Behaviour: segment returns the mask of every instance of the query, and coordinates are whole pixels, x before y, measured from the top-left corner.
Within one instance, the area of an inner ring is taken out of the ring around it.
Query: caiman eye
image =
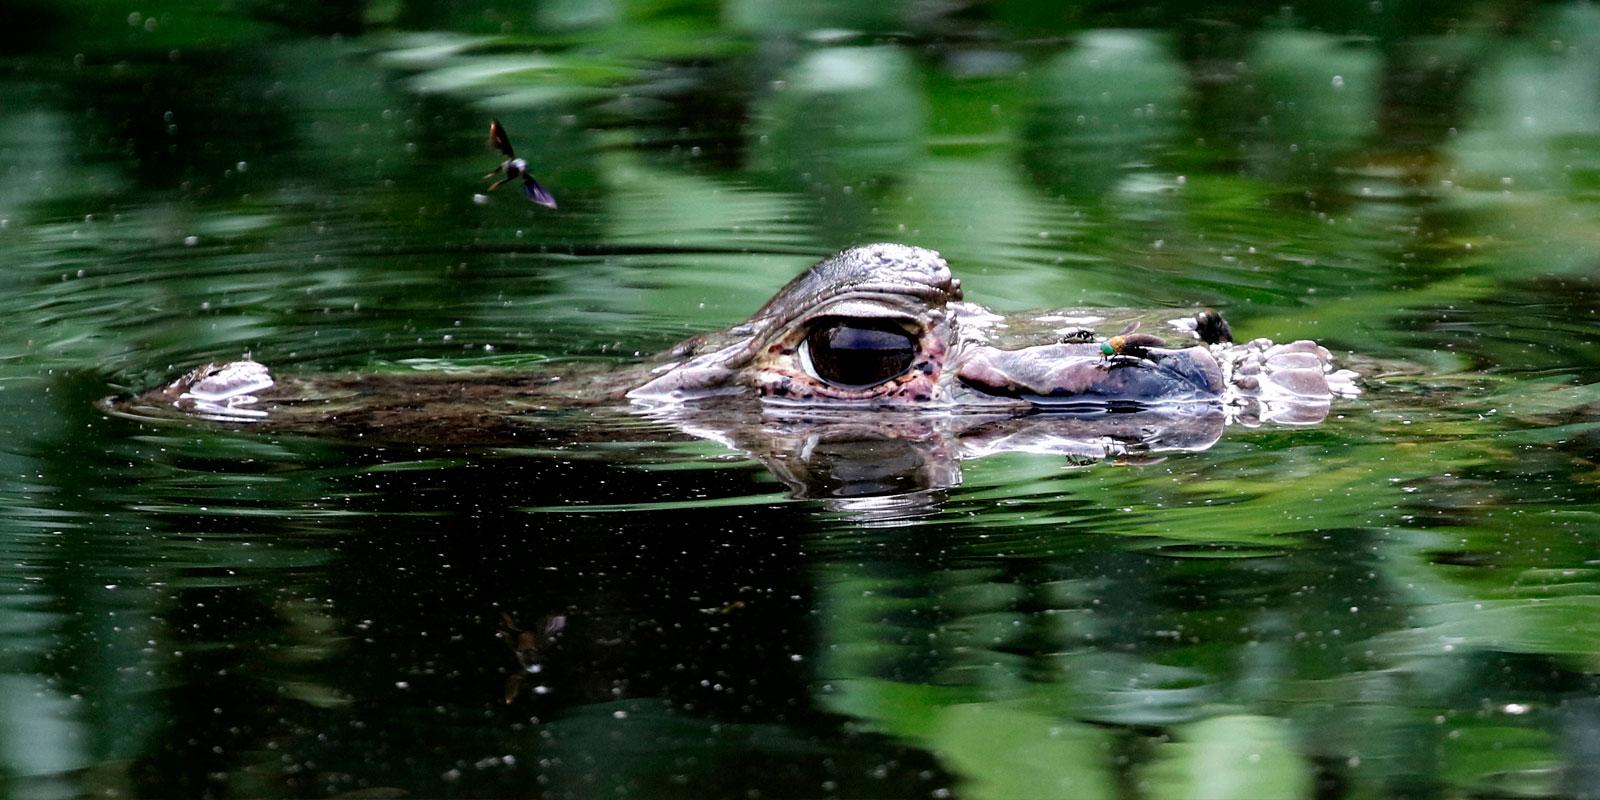
[[[813,374],[828,383],[847,388],[867,387],[879,384],[903,374],[913,363],[917,350],[915,337],[898,325],[888,322],[853,320],[826,320],[812,328],[805,340],[805,349]]]

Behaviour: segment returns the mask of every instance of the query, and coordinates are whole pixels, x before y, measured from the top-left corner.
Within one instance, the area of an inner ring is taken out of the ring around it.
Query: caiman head
[[[963,300],[960,283],[937,252],[905,245],[884,243],[853,247],[811,266],[782,289],[748,321],[721,337],[688,340],[627,396],[643,406],[674,406],[716,396],[752,394],[774,404],[807,407],[921,407],[993,411],[1005,408],[1071,409],[1122,405],[1140,407],[1186,402],[1219,402],[1229,394],[1278,400],[1290,397],[1324,404],[1350,382],[1344,374],[1334,373],[1328,352],[1309,343],[1296,348],[1293,358],[1279,358],[1264,345],[1233,347],[1228,325],[1212,310],[1176,322],[1177,347],[1147,333],[1112,336],[1091,330],[1045,331],[1046,341],[1014,342],[1018,335],[1005,320]]]
[[[932,251],[896,244],[882,244],[851,248],[811,266],[787,284],[747,322],[729,331],[734,341],[702,353],[706,341],[694,338],[674,351],[688,357],[657,368],[657,375],[627,395],[646,404],[682,402],[709,395],[751,392],[773,400],[810,404],[846,402],[857,404],[927,403],[941,398],[948,359],[957,340],[950,304],[961,299],[961,288],[945,261]]]

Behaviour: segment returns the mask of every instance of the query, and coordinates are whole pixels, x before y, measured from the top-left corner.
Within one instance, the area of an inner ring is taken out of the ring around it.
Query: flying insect
[[[524,185],[524,194],[531,202],[552,209],[557,207],[556,199],[529,174],[527,161],[516,156],[508,136],[502,124],[496,119],[492,119],[490,127],[490,145],[507,157],[505,161],[494,170],[485,175],[484,180],[499,175],[504,176],[490,185],[486,191],[493,191],[505,183],[521,178]]]
[[[1100,350],[1108,361],[1119,356],[1134,358],[1149,358],[1149,348],[1162,346],[1166,342],[1159,337],[1147,334],[1135,334],[1140,324],[1137,320],[1128,324],[1116,335],[1111,337],[1100,345]]]
[[[566,615],[546,615],[531,629],[522,629],[511,615],[502,612],[497,635],[510,649],[515,658],[519,668],[508,676],[505,688],[505,701],[508,705],[514,703],[523,693],[524,683],[532,676],[540,673],[549,650],[565,628],[567,620]]]

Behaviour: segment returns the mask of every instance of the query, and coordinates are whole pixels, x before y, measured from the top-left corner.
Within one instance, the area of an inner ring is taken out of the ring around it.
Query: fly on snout
[[[1150,348],[1163,346],[1164,340],[1153,335],[1135,333],[1139,326],[1139,321],[1134,321],[1125,326],[1119,333],[1100,345],[1100,350],[1108,363],[1117,357],[1124,357],[1138,359],[1145,359],[1150,357]]]
[[[487,191],[493,191],[503,184],[520,178],[523,182],[524,194],[533,203],[553,209],[557,207],[557,203],[551,194],[529,174],[527,161],[516,156],[508,135],[500,122],[492,118],[490,128],[490,144],[507,158],[496,169],[486,174],[483,179],[504,175],[488,187]]]

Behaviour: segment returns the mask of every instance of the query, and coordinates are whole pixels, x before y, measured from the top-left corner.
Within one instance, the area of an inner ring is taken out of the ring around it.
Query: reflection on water
[[[714,8],[549,2],[530,15],[487,2],[334,3],[294,12],[161,0],[130,15],[74,2],[17,4],[0,14],[0,254],[5,256],[0,408],[11,423],[0,461],[0,786],[9,795],[1114,797],[1591,796],[1600,795],[1600,590],[1596,573],[1600,194],[1600,13],[1585,3],[1315,4],[1284,10],[1225,3],[1206,19],[1165,3],[1119,12],[1012,2],[970,7],[734,1]],[[977,301],[1008,311],[1040,306],[1218,307],[1250,335],[1315,339],[1363,360],[1364,395],[1335,404],[1323,425],[1230,431],[1207,451],[1096,465],[1016,447],[959,462],[904,437],[816,437],[803,460],[636,421],[614,436],[586,436],[582,417],[560,421],[572,435],[468,448],[428,448],[139,423],[98,413],[96,399],[156,385],[197,364],[251,356],[299,370],[391,369],[404,359],[524,366],[555,359],[614,364],[741,318],[814,257],[863,240],[898,240],[942,250]],[[476,205],[489,115],[501,117],[562,209],[552,214],[511,196]]]

